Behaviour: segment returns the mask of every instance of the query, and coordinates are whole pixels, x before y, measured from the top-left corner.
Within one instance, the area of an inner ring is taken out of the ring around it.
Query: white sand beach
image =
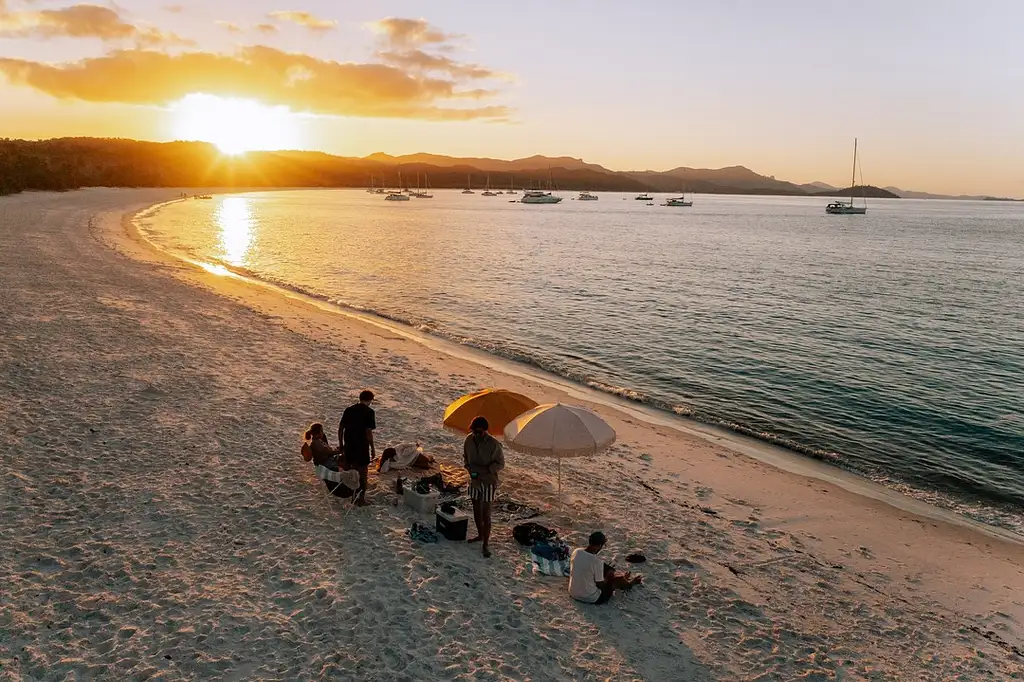
[[[669,417],[649,420],[643,412],[540,377],[506,374],[496,359],[477,364],[469,350],[449,355],[440,342],[424,344],[395,329],[362,321],[233,277],[219,276],[155,251],[132,233],[127,216],[178,194],[177,190],[89,190],[0,197],[0,679],[549,680],[1024,680],[1024,544],[830,469],[722,435],[699,436]],[[359,510],[328,496],[299,454],[300,434],[311,421],[324,421],[333,443],[338,417],[363,387],[377,392],[378,446],[415,441],[448,466],[460,463],[461,441],[439,425],[445,405],[464,392],[499,385],[550,403],[559,399],[594,406],[618,431],[619,442],[608,454],[563,465],[564,503],[558,508],[551,462],[509,453],[501,492],[517,502],[549,510],[540,520],[577,545],[595,528],[608,535],[607,560],[625,570],[627,553],[643,551],[645,585],[599,608],[570,601],[564,579],[535,577],[507,522],[496,522],[492,559],[463,543],[418,544],[405,534],[417,514],[393,503],[393,474],[371,477],[372,506]],[[759,448],[780,467],[747,455]]]

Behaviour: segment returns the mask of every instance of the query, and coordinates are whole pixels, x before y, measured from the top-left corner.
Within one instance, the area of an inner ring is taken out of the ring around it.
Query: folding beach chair
[[[336,471],[322,465],[316,465],[315,470],[317,478],[336,485],[328,488],[332,494],[342,485],[353,491],[352,499],[356,500],[361,490],[359,483],[359,473],[353,470],[343,471]]]

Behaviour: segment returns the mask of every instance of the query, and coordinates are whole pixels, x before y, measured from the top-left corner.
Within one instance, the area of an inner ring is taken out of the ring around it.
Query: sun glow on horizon
[[[174,116],[173,133],[176,139],[213,143],[222,153],[234,155],[250,151],[292,149],[301,148],[301,125],[296,114],[284,106],[268,106],[254,100],[223,97],[200,93],[192,93],[171,105],[170,110]]]

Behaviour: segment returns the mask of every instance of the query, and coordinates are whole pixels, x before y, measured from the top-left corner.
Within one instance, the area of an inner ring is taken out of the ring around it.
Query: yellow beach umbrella
[[[558,462],[558,491],[561,492],[561,458],[590,456],[605,450],[615,442],[616,434],[613,428],[593,411],[583,407],[559,404],[541,405],[518,416],[504,428],[505,441],[512,449],[532,456],[556,458]]]
[[[508,423],[521,414],[536,407],[539,403],[526,396],[503,389],[489,388],[462,396],[448,406],[444,414],[443,424],[447,428],[464,433],[469,433],[472,420],[479,415],[485,417],[489,423],[489,432],[499,438]]]

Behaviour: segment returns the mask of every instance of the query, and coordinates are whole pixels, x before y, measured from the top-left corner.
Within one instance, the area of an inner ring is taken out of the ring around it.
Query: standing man
[[[489,423],[483,416],[478,416],[472,421],[471,430],[464,443],[464,464],[470,474],[469,495],[472,501],[475,524],[479,534],[467,542],[482,542],[482,553],[485,558],[492,556],[489,550],[489,539],[491,531],[491,510],[499,481],[498,472],[504,468],[504,459],[501,443],[488,433]]]
[[[356,506],[366,506],[365,495],[368,479],[368,467],[375,454],[373,432],[376,428],[375,413],[370,406],[374,399],[373,391],[365,390],[359,394],[359,402],[345,409],[340,422],[338,432],[340,448],[344,456],[347,468],[359,471],[359,489],[355,502]]]

